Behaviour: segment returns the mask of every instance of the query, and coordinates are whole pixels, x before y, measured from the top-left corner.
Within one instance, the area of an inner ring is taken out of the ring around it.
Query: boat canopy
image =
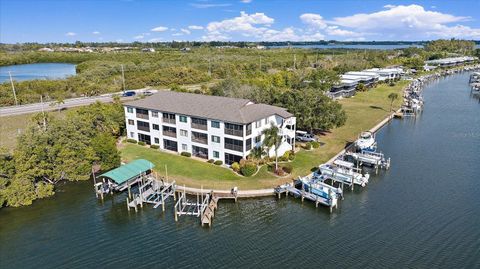
[[[349,168],[353,168],[354,166],[354,164],[350,162],[339,160],[335,160],[334,163],[335,165],[344,167]]]
[[[131,179],[133,179],[150,170],[154,168],[154,164],[144,159],[139,159],[123,165],[119,167],[111,170],[99,176],[100,177],[104,177],[108,178],[112,180],[119,185],[124,183]]]

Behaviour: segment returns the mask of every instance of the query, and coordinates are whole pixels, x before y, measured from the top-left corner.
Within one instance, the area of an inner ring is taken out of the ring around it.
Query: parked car
[[[124,97],[131,97],[136,95],[136,92],[134,91],[126,91],[121,95]]]
[[[149,96],[153,95],[153,92],[149,91],[144,91],[143,94],[145,96]]]
[[[310,142],[317,141],[315,135],[308,133],[304,131],[296,131],[296,135],[295,139],[298,141],[303,142]]]

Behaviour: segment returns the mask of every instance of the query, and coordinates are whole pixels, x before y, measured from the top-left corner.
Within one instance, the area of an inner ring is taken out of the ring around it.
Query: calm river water
[[[62,63],[36,63],[34,64],[27,64],[4,66],[0,66],[0,83],[7,82],[10,80],[8,72],[11,71],[12,79],[18,81],[30,80],[39,79],[62,79],[76,74],[76,69],[74,64]]]
[[[0,268],[121,268],[220,267],[247,268],[254,267],[369,268],[480,268],[480,102],[469,95],[468,73],[443,79],[431,84],[425,91],[426,107],[422,115],[416,119],[397,120],[382,129],[377,136],[380,149],[393,159],[391,169],[371,178],[371,183],[363,190],[348,191],[338,210],[331,215],[326,208],[316,208],[310,203],[291,198],[278,201],[274,198],[240,200],[237,204],[221,202],[212,229],[200,227],[198,219],[183,217],[175,224],[171,204],[164,215],[160,209],[145,208],[137,214],[126,211],[125,196],[119,195],[102,204],[95,199],[92,184],[88,182],[64,185],[54,198],[42,200],[29,207],[0,210]]]

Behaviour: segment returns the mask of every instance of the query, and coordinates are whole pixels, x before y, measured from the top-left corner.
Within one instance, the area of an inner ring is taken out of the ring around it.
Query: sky
[[[480,40],[480,0],[399,1],[369,0],[239,0],[232,1],[218,0],[191,0],[187,1],[143,0],[0,0],[0,43],[47,42],[66,42],[85,41],[104,42],[108,41],[127,42],[153,42],[194,40],[199,41],[307,41],[330,40],[355,41],[391,41],[403,40],[412,41],[451,38]]]

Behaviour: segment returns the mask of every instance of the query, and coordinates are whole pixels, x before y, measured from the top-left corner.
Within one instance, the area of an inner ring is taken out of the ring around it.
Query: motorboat
[[[356,141],[355,144],[356,148],[360,151],[375,151],[376,149],[376,142],[374,136],[375,135],[371,132],[367,131],[366,132],[362,132],[359,137]]]
[[[337,206],[338,200],[343,196],[343,191],[339,188],[337,188],[322,182],[310,179],[308,177],[304,177],[300,179],[302,185],[302,189],[315,195],[325,200],[328,206],[335,207]]]
[[[362,174],[360,169],[355,167],[353,163],[341,160],[335,160],[332,165],[328,164],[324,164],[320,165],[319,169],[321,173],[324,178],[329,178],[335,181],[345,183],[351,185],[352,183],[364,187],[368,184],[369,176],[371,176],[367,173],[364,175]]]

